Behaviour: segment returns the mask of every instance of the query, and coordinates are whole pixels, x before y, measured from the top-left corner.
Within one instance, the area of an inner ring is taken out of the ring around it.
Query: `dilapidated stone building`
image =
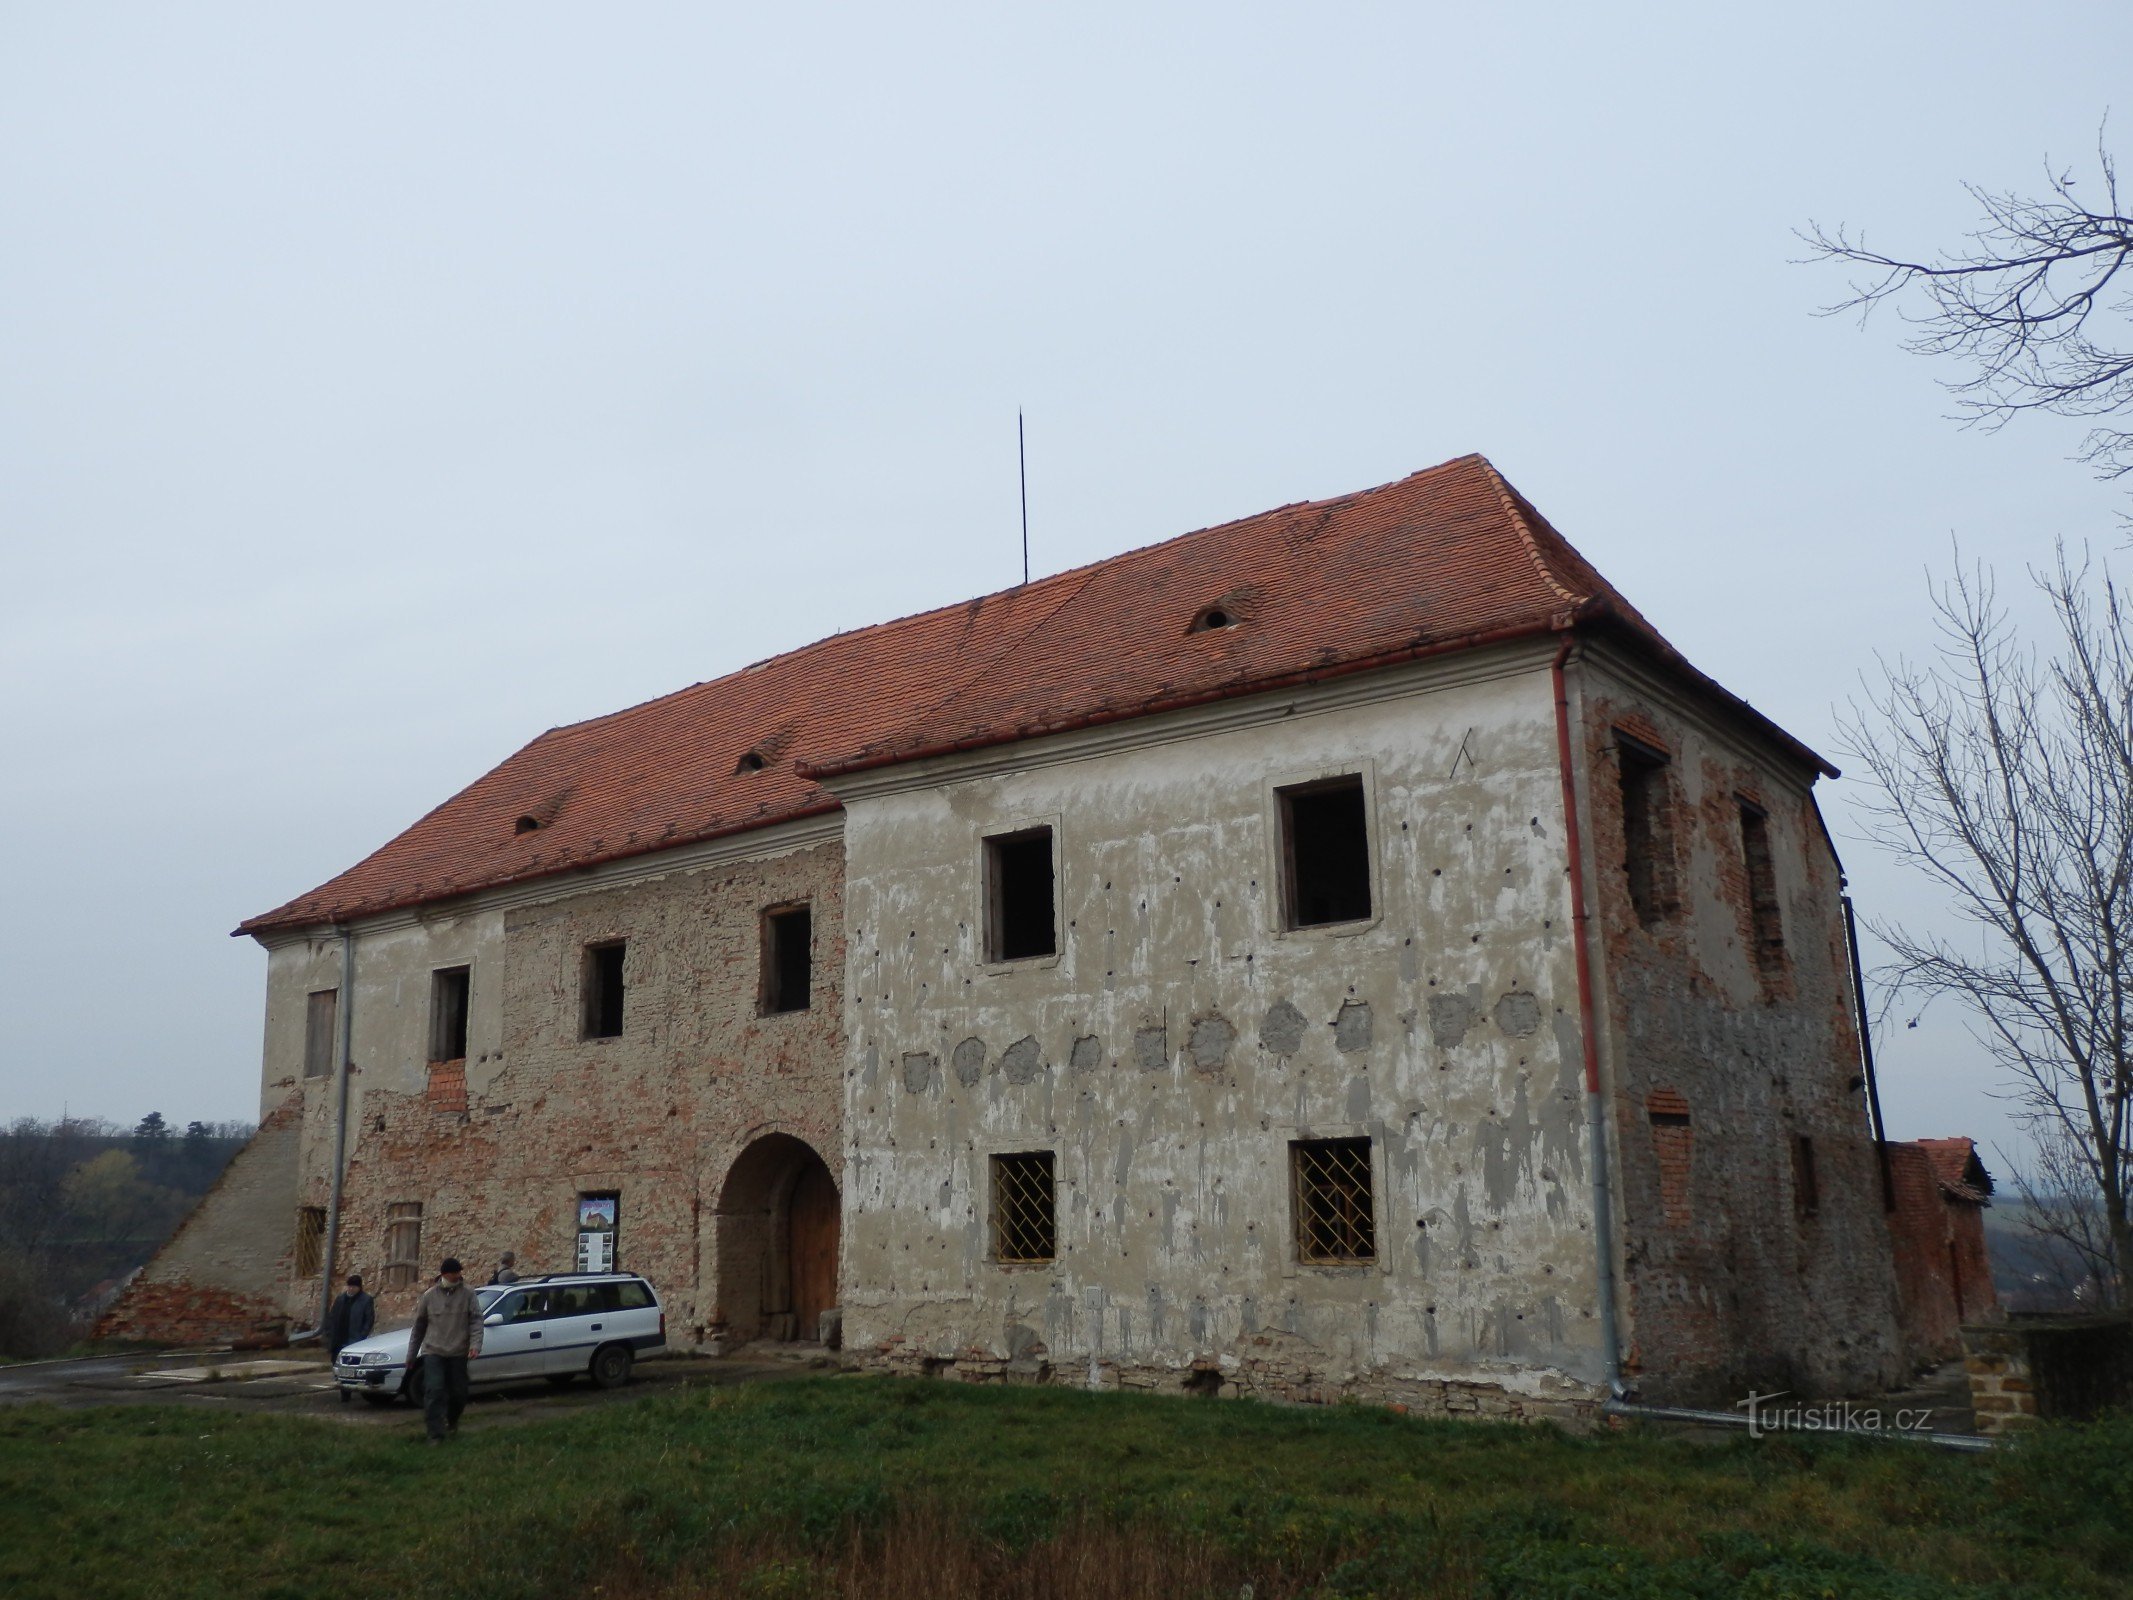
[[[170,1331],[275,1314],[308,1322],[327,1274],[363,1269],[399,1310],[446,1250],[482,1269],[506,1248],[536,1270],[616,1259],[660,1284],[678,1340],[719,1344],[840,1327],[846,1348],[903,1370],[1319,1397],[1355,1392],[1433,1409],[1562,1414],[1590,1407],[1615,1382],[1655,1399],[1730,1399],[1747,1383],[1841,1392],[1899,1375],[1895,1287],[1852,1004],[1838,865],[1813,798],[1822,760],[1691,666],[1478,456],[1356,495],[1279,509],[946,609],[839,636],[609,717],[549,732],[340,877],[241,928],[270,951],[260,1141],[122,1305],[115,1325]]]

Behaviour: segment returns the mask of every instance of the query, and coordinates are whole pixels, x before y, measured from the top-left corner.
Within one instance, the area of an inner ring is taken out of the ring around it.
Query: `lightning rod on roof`
[[[1022,581],[1025,586],[1029,583],[1029,559],[1026,460],[1026,449],[1023,414],[1018,407],[1018,465],[1020,476],[1022,534]]]

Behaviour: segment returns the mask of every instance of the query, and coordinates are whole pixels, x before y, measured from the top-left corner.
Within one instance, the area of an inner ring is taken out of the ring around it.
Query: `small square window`
[[[761,963],[761,1010],[765,1015],[809,1010],[811,1005],[812,925],[811,906],[802,905],[771,909],[763,913]]]
[[[429,1059],[433,1062],[464,1060],[467,1052],[471,968],[457,967],[433,972]]]
[[[1039,827],[984,840],[988,961],[1005,962],[1057,954],[1055,873],[1052,828]]]
[[[329,989],[308,994],[303,1072],[305,1077],[321,1077],[329,1075],[333,1069],[338,1039],[338,989]]]
[[[1282,869],[1286,926],[1296,929],[1368,920],[1373,915],[1367,813],[1362,777],[1358,775],[1279,790]]]
[[[1041,1151],[996,1155],[991,1158],[991,1209],[993,1258],[1008,1264],[1048,1263],[1056,1258],[1056,1198],[1053,1151]]]
[[[1370,1145],[1368,1138],[1293,1141],[1291,1147],[1292,1200],[1298,1261],[1308,1264],[1327,1265],[1367,1264],[1376,1260]]]
[[[583,995],[583,1033],[589,1039],[620,1037],[624,1029],[625,971],[626,941],[613,941],[588,947],[585,952],[582,981]]]

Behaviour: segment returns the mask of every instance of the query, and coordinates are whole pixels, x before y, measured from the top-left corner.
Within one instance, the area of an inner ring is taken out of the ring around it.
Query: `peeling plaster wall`
[[[902,1360],[1018,1361],[1125,1371],[1258,1367],[1311,1395],[1445,1379],[1588,1397],[1603,1376],[1552,693],[1544,653],[1463,657],[1454,667],[1401,675],[1404,694],[1321,710],[1323,690],[1287,698],[1263,724],[1196,733],[1190,715],[1139,725],[1158,742],[1053,764],[1031,743],[991,775],[912,774],[919,787],[845,794],[849,932],[845,1336]],[[1374,844],[1374,920],[1359,929],[1280,931],[1274,785],[1351,771],[1365,774]],[[1361,1269],[1299,1266],[1292,1237],[1288,1143],[1295,1137],[1370,1136],[1380,1260]],[[980,944],[981,838],[1048,820],[1058,831],[1058,957],[989,966]],[[1055,1150],[1060,1254],[1052,1267],[1007,1267],[988,1259],[988,1159],[993,1153]]]
[[[1618,1237],[1625,1271],[1626,1373],[1648,1399],[1729,1404],[1755,1386],[1821,1394],[1855,1392],[1901,1379],[1891,1251],[1866,1110],[1841,911],[1839,867],[1815,807],[1810,770],[1716,721],[1684,696],[1604,651],[1582,667],[1584,781],[1597,983],[1617,1148]],[[1666,753],[1674,906],[1647,927],[1632,904],[1626,871],[1618,731]],[[1784,930],[1784,959],[1766,969],[1756,959],[1739,816],[1743,797],[1765,809]],[[1813,1140],[1815,1208],[1805,1215],[1796,1189],[1793,1139]],[[1689,1117],[1655,1125],[1654,1111]]]
[[[763,1262],[718,1259],[720,1197],[733,1162],[755,1140],[777,1132],[800,1138],[839,1171],[841,1140],[841,850],[835,842],[612,886],[590,883],[537,904],[448,914],[357,935],[347,1178],[337,1272],[361,1271],[380,1294],[381,1316],[404,1315],[443,1254],[458,1254],[481,1282],[506,1248],[517,1253],[522,1274],[574,1266],[576,1198],[583,1192],[620,1193],[620,1263],[650,1276],[666,1300],[671,1342],[753,1333],[780,1293],[763,1285]],[[267,1095],[302,1095],[302,1158],[291,1207],[328,1203],[336,1080],[301,1077],[306,995],[340,982],[338,938],[289,942],[271,952],[264,1080]],[[761,911],[804,900],[814,905],[813,997],[807,1011],[758,1015]],[[584,948],[611,939],[626,939],[624,1033],[617,1039],[582,1038]],[[431,973],[457,964],[473,968],[465,1065],[440,1069],[428,1061]],[[420,1270],[408,1284],[385,1281],[388,1206],[407,1200],[423,1205]],[[315,1315],[319,1279],[284,1284],[288,1309],[304,1321]],[[721,1282],[739,1285],[750,1326],[725,1327]]]

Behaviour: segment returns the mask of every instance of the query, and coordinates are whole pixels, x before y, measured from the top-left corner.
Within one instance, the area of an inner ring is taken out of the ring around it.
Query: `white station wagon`
[[[518,1284],[482,1286],[475,1291],[483,1316],[483,1352],[468,1364],[472,1386],[504,1384],[542,1378],[560,1385],[587,1374],[598,1387],[611,1388],[628,1382],[637,1354],[665,1347],[665,1315],[656,1293],[645,1279],[631,1274],[569,1274],[523,1279]],[[420,1404],[421,1375],[406,1371],[410,1328],[402,1326],[341,1349],[333,1368],[338,1386],[376,1404],[390,1404],[406,1387],[410,1399]]]

